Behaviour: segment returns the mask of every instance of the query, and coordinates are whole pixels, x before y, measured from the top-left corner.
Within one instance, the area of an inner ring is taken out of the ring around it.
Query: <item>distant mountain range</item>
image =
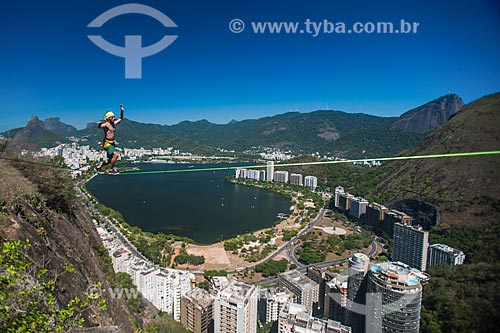
[[[38,148],[36,147],[51,147],[61,143],[65,143],[69,141],[64,136],[53,130],[55,129],[59,130],[70,126],[60,122],[58,118],[50,118],[43,122],[37,117],[33,116],[24,128],[19,128],[8,131],[2,135],[12,139],[8,147]]]
[[[348,157],[370,157],[391,155],[413,146],[422,141],[426,134],[444,123],[463,106],[462,100],[457,95],[451,94],[439,98],[402,114],[402,117],[380,117],[357,113],[348,113],[341,111],[320,110],[308,113],[291,112],[253,120],[232,121],[227,124],[216,124],[203,120],[192,122],[187,120],[175,125],[145,124],[126,119],[119,126],[117,133],[117,140],[121,146],[133,148],[147,148],[173,146],[184,151],[203,152],[213,152],[217,148],[241,151],[261,146],[292,150],[297,153],[304,152],[318,152]],[[72,126],[64,124],[57,118],[50,118],[42,122],[34,117],[24,129],[17,129],[6,132],[2,135],[13,139],[12,144],[28,143],[40,146],[48,145],[52,139],[52,144],[64,141],[64,137],[71,136],[87,139],[90,144],[97,147],[103,136],[102,131],[98,129],[95,123],[89,123],[85,129],[78,131]],[[52,138],[47,132],[53,133]]]

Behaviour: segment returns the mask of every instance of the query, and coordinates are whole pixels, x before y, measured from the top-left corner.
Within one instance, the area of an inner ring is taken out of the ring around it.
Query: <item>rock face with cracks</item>
[[[123,301],[112,298],[109,292],[110,284],[107,280],[114,281],[114,275],[109,257],[94,227],[91,216],[86,211],[68,183],[69,176],[66,170],[20,164],[15,167],[5,160],[0,160],[0,242],[22,240],[29,240],[26,257],[30,265],[30,271],[36,272],[43,268],[48,270],[45,276],[55,280],[55,292],[57,307],[65,307],[71,299],[82,296],[90,287],[101,283],[103,291],[101,296],[106,302],[106,309],[101,309],[97,306],[91,306],[83,312],[85,332],[134,332],[137,320]],[[35,275],[31,278],[35,281],[39,278]],[[69,271],[66,267],[73,267]]]

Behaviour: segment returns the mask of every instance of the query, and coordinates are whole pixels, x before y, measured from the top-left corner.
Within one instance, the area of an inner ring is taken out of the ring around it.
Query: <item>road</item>
[[[342,258],[338,259],[306,265],[303,265],[302,267],[295,269],[305,274],[308,268],[311,267],[319,267],[317,268],[329,267],[335,265],[340,264],[348,260],[348,258]],[[267,278],[257,282],[255,284],[259,285],[268,284],[273,284],[277,282],[277,276],[273,276],[268,278]]]
[[[319,212],[317,216],[303,229],[299,231],[297,235],[292,238],[286,243],[281,245],[276,251],[269,255],[265,258],[257,262],[250,266],[245,267],[248,269],[251,269],[258,265],[273,259],[277,256],[282,252],[286,250],[289,255],[290,249],[297,240],[303,235],[311,230],[315,225],[319,223],[324,216],[326,209],[322,208]],[[295,264],[298,266],[304,266],[297,261]],[[232,271],[228,271],[228,273],[236,273],[236,269]]]
[[[367,254],[368,257],[372,257],[372,256],[377,254],[383,251],[383,247],[381,243],[380,244],[377,240],[373,240],[371,244],[371,246],[370,250]]]
[[[118,238],[125,248],[131,252],[137,257],[147,262],[151,261],[145,257],[142,253],[138,251],[134,245],[127,239],[110,219],[102,214],[93,204],[87,195],[76,185],[76,190],[80,197],[84,200],[88,210],[95,215],[99,217],[101,221],[105,221],[107,227],[113,231],[114,235]]]

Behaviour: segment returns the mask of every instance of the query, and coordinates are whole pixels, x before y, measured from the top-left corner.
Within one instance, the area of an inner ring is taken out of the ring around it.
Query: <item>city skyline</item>
[[[64,122],[81,129],[89,122],[98,120],[107,109],[116,110],[121,102],[126,108],[126,117],[137,121],[164,124],[175,124],[181,121],[206,119],[215,123],[226,123],[232,120],[252,119],[293,111],[308,112],[320,109],[328,109],[385,116],[395,116],[448,93],[457,93],[465,103],[497,91],[500,84],[500,28],[498,3],[486,0],[479,3],[445,1],[385,1],[376,4],[363,0],[347,3],[339,1],[317,1],[312,5],[303,1],[295,3],[253,1],[251,7],[248,3],[204,2],[164,2],[148,1],[142,2],[166,15],[178,26],[166,28],[147,15],[129,14],[111,19],[100,28],[88,28],[89,23],[109,9],[126,3],[119,1],[76,1],[69,3],[24,1],[9,2],[0,15],[5,34],[0,37],[4,48],[1,68],[4,80],[0,83],[0,96],[2,102],[0,131],[23,126],[33,113],[43,119],[58,116]],[[177,39],[165,50],[142,60],[142,79],[124,79],[124,59],[105,52],[91,42],[87,36],[96,33],[115,45],[123,45],[125,35],[142,35],[145,45],[151,45],[165,35],[177,35]],[[418,32],[403,34],[357,34],[327,33],[327,24],[344,23],[350,28],[355,22],[390,22],[397,25],[402,21],[418,24]],[[266,23],[299,23],[298,33],[256,32],[255,24]],[[240,33],[231,32],[229,23],[238,18],[245,23],[246,29]]]

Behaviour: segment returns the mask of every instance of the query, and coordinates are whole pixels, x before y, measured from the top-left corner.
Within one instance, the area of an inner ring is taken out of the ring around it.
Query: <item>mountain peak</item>
[[[42,122],[40,120],[36,115],[32,115],[27,124],[26,127],[31,126],[37,126],[41,125],[43,126]]]
[[[48,130],[56,133],[63,136],[67,136],[76,135],[78,131],[75,127],[61,122],[59,117],[54,117],[52,118],[48,118],[43,121],[44,128]]]
[[[42,122],[37,116],[33,115],[29,120],[25,128],[17,132],[9,144],[9,147],[23,147],[27,145],[37,147],[49,147],[65,141],[64,137],[55,131],[46,128],[45,122]],[[48,122],[54,124],[61,124],[65,126],[70,126],[59,122],[60,121],[54,122],[54,118],[48,118],[53,119]],[[73,127],[75,134],[78,131]]]
[[[433,131],[443,124],[453,115],[464,106],[463,100],[457,94],[447,94],[416,108],[410,110],[404,113],[392,124],[392,128],[401,129],[416,133],[424,133]]]

